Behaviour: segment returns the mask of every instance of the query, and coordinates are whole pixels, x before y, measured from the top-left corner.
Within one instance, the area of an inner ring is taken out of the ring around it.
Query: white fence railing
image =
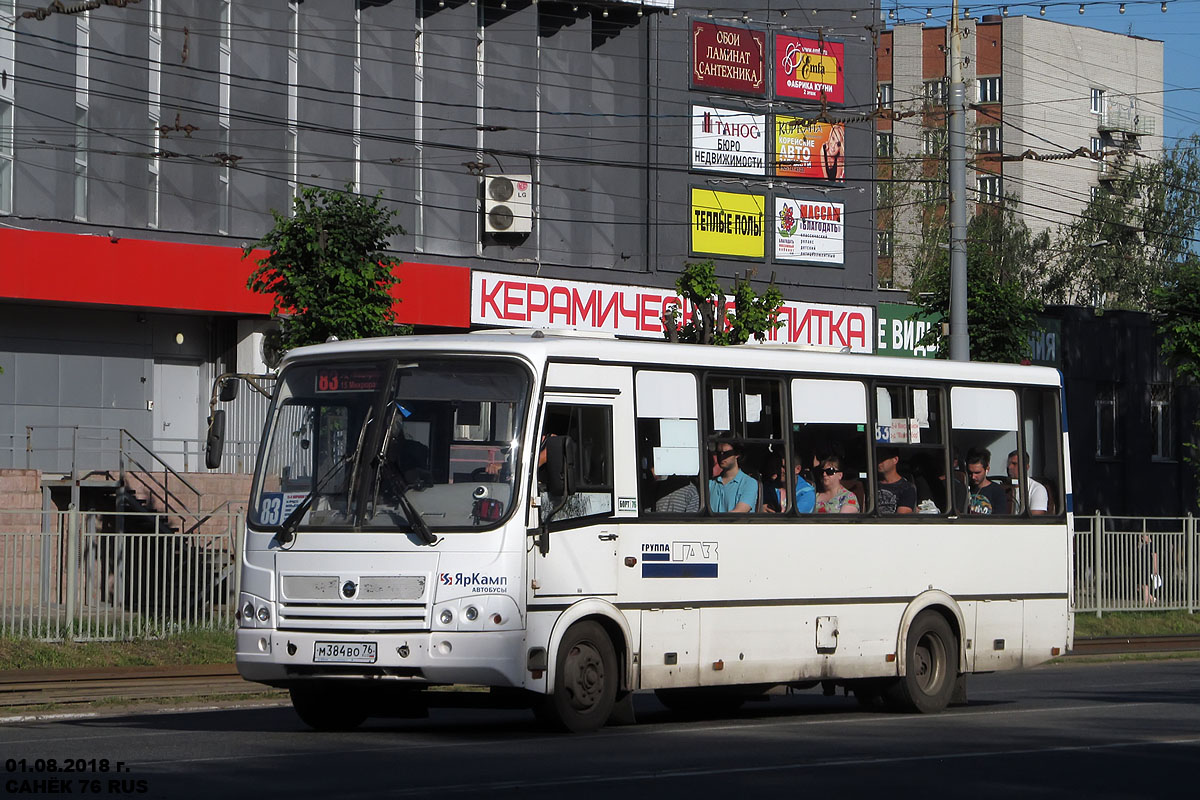
[[[1074,552],[1075,612],[1100,615],[1107,611],[1184,610],[1193,613],[1200,602],[1200,575],[1197,571],[1200,527],[1195,517],[1119,517],[1095,515],[1075,518]]]
[[[0,635],[55,640],[120,640],[161,637],[192,628],[233,629],[238,587],[237,551],[244,520],[238,511],[197,515],[71,511],[0,511]]]

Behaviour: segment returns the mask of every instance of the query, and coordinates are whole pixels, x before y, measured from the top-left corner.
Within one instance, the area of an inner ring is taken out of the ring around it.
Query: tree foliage
[[[1073,224],[1062,231],[1055,248],[1059,255],[1044,270],[1040,293],[1047,303],[1085,304],[1103,308],[1150,310],[1154,288],[1170,281],[1175,267],[1195,251],[1194,240],[1200,220],[1200,135],[1195,134],[1178,142],[1160,161],[1133,161],[1133,154],[1106,158],[1118,178],[1106,182],[1108,188],[1096,194]]]
[[[1174,371],[1177,376],[1200,380],[1200,259],[1193,254],[1176,266],[1167,280],[1152,288],[1151,301],[1159,333],[1162,338],[1161,349],[1165,361]]]
[[[972,360],[1017,363],[1029,356],[1029,334],[1037,328],[1036,316],[1044,306],[1026,287],[1028,276],[1036,272],[1049,245],[1049,236],[1044,233],[1035,236],[1007,202],[995,208],[982,208],[969,219],[967,230],[967,322]],[[940,248],[928,254],[928,260],[914,281],[913,296],[926,314],[940,314],[948,321],[950,314],[950,270],[948,249]],[[921,345],[937,344],[941,358],[948,354],[949,341],[932,328],[921,341]]]
[[[284,349],[325,341],[332,336],[343,339],[383,336],[408,331],[396,328],[391,289],[399,282],[392,272],[397,263],[386,251],[389,238],[405,231],[391,220],[396,211],[384,208],[380,196],[368,199],[354,193],[350,184],[344,191],[306,186],[295,199],[291,218],[272,210],[275,226],[262,239],[245,249],[245,257],[257,248],[267,249],[269,255],[259,260],[246,285],[253,291],[274,296],[272,315],[281,319],[281,338]]]
[[[782,325],[777,315],[783,302],[782,294],[772,279],[762,296],[755,291],[746,277],[736,277],[732,292],[733,300],[732,310],[727,307],[726,294],[715,275],[715,266],[712,260],[701,262],[687,262],[683,273],[675,284],[679,296],[692,306],[693,314],[685,324],[681,310],[673,306],[663,312],[663,323],[667,340],[674,342],[726,345],[746,343],[751,337],[760,342],[764,341],[769,333]]]

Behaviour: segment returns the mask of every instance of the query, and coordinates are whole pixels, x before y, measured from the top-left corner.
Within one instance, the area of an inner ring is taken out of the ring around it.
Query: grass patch
[[[235,636],[232,631],[197,631],[184,632],[163,639],[107,642],[48,642],[26,638],[0,637],[0,670],[92,668],[123,666],[148,666],[226,664],[234,662]]]
[[[1093,614],[1075,614],[1075,637],[1106,636],[1168,635],[1195,634],[1200,635],[1200,613],[1189,614],[1185,611],[1149,611],[1145,612],[1105,612],[1103,617],[1098,618]]]

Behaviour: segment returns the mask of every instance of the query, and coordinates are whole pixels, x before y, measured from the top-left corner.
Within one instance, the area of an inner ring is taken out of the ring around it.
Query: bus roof
[[[312,359],[357,358],[420,351],[454,354],[520,355],[536,365],[553,360],[593,360],[603,363],[645,365],[661,367],[696,367],[883,377],[940,379],[962,382],[1060,386],[1060,372],[1049,367],[880,356],[810,350],[774,344],[752,344],[724,347],[684,344],[553,331],[514,329],[463,334],[419,335],[338,341],[298,348],[288,352],[283,365]]]

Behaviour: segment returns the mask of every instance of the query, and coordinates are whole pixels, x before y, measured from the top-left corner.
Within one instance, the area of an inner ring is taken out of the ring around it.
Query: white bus
[[[282,366],[258,458],[242,555],[236,661],[244,678],[288,689],[299,717],[317,729],[350,729],[372,715],[418,713],[448,685],[488,686],[494,700],[528,699],[540,716],[565,729],[582,732],[632,715],[632,692],[653,689],[668,708],[727,709],[778,687],[844,687],[865,704],[936,713],[965,693],[965,674],[1035,665],[1069,649],[1072,639],[1070,490],[1059,373],[1046,368],[834,354],[771,346],[709,347],[524,331],[338,342],[293,350]]]

